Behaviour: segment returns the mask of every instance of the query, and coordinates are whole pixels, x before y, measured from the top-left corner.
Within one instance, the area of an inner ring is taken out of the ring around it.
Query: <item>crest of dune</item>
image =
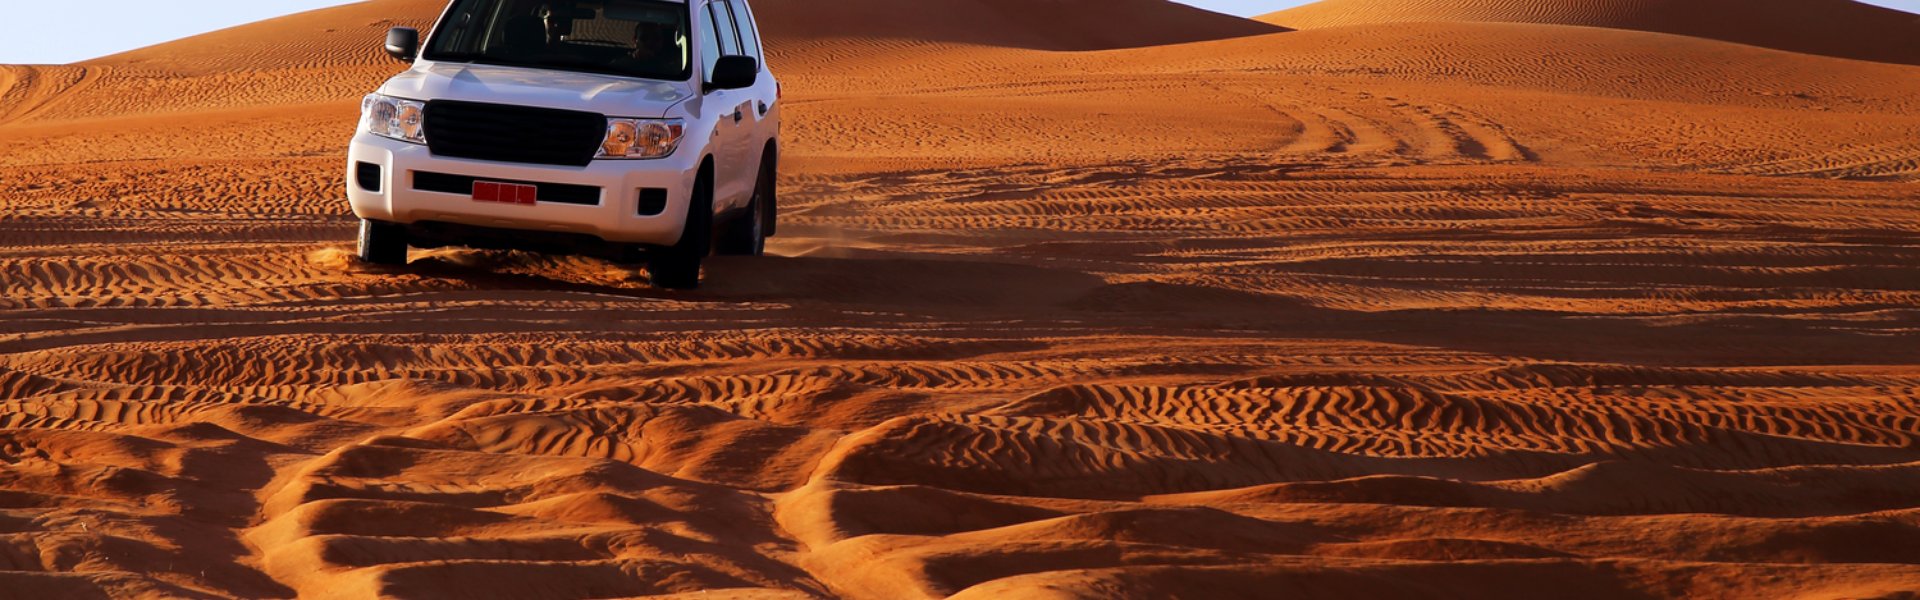
[[[1092,50],[1173,44],[1280,32],[1278,27],[1189,7],[1165,0],[928,0],[904,2],[893,0],[851,0],[826,2],[815,0],[763,0],[754,4],[771,36],[800,40],[827,38],[855,38],[917,42],[939,42],[1049,50]]]
[[[1274,33],[1282,28],[1159,0],[919,0],[907,2],[888,0],[763,0],[754,4],[768,37],[779,43],[829,39],[859,39],[877,42],[944,43],[1054,50],[1087,50],[1147,46]],[[392,26],[428,27],[448,4],[442,0],[372,0],[273,19],[92,60],[86,64],[193,72],[222,69],[258,69],[282,66],[390,64],[368,41]]]
[[[1324,0],[1317,3],[1260,16],[1257,20],[1301,30],[1368,24],[1426,22],[1486,22],[1550,24],[1649,31],[1713,39],[1798,52],[1884,62],[1920,63],[1920,15],[1843,0]]]

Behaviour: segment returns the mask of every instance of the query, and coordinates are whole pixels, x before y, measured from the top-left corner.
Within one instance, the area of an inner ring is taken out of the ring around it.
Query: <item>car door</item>
[[[753,126],[747,119],[752,110],[751,89],[735,90],[716,90],[707,90],[703,107],[717,115],[716,138],[710,147],[715,161],[715,208],[722,211],[743,208],[751,198],[756,168],[748,162]],[[707,3],[701,12],[707,24],[704,32],[711,41],[703,50],[714,50],[705,60],[707,81],[711,81],[714,67],[720,56],[741,54],[737,30],[730,10],[723,0],[714,0]]]
[[[769,141],[778,135],[778,116],[775,111],[779,93],[778,86],[766,64],[756,20],[746,0],[725,0],[733,10],[733,14],[743,55],[753,58],[761,64],[761,73],[754,86],[745,90],[749,103],[746,121],[750,122],[751,130],[747,137],[746,162],[757,178],[764,153]]]

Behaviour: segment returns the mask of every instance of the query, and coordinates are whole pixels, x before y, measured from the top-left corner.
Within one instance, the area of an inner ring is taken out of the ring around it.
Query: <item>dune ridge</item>
[[[1531,1],[1505,0],[1322,0],[1316,3],[1259,16],[1257,20],[1296,29],[1312,29],[1369,24],[1427,22],[1494,22],[1551,24],[1661,32],[1799,52],[1874,61],[1910,64],[1920,62],[1920,42],[1912,41],[1920,31],[1920,15],[1848,0],[1560,0]]]

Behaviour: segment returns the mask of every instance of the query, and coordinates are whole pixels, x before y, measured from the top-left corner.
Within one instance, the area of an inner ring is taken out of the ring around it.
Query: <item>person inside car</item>
[[[627,70],[643,73],[653,73],[668,74],[681,72],[684,65],[684,56],[678,41],[678,31],[675,26],[656,23],[642,22],[635,27],[636,46],[627,57],[621,59],[620,66]]]
[[[576,6],[569,3],[544,3],[537,9],[536,14],[542,21],[547,41],[550,46],[559,44],[565,41],[567,36],[571,33]]]
[[[532,10],[508,20],[502,28],[504,46],[510,55],[523,58],[529,58],[543,55],[562,40],[562,28],[558,23],[557,14],[551,4],[543,2],[534,6]]]

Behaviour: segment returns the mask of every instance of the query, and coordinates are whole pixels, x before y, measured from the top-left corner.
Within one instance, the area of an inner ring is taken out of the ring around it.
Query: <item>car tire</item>
[[[405,266],[408,261],[409,240],[406,227],[399,224],[365,219],[361,219],[358,241],[358,258],[367,264],[393,266]]]
[[[713,190],[710,176],[702,174],[697,180],[689,203],[685,228],[679,241],[674,245],[658,250],[649,258],[647,268],[652,285],[658,288],[689,290],[698,288],[702,263],[713,249]]]
[[[777,173],[770,156],[762,165],[748,210],[732,219],[721,233],[716,243],[716,254],[732,256],[762,256],[765,252],[765,243],[770,234],[769,226],[774,220],[774,190],[777,184]]]

